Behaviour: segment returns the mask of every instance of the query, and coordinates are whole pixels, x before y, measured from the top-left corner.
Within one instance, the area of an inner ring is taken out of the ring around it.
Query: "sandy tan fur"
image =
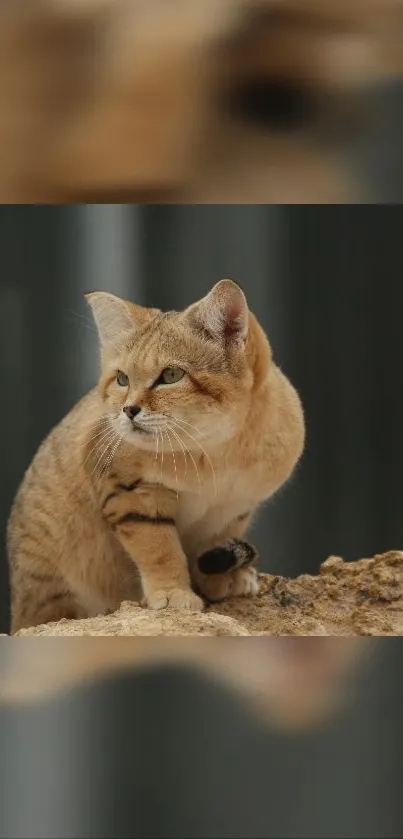
[[[0,202],[4,203],[89,201],[99,199],[201,202],[328,203],[357,199],[365,185],[353,183],[339,152],[336,127],[348,140],[351,118],[366,129],[356,96],[364,86],[401,78],[403,67],[403,0],[163,0],[2,0],[0,11]],[[257,126],[239,117],[229,118],[223,105],[226,89],[257,79],[288,81],[311,85],[320,96],[319,121],[328,138],[336,136],[331,149],[313,125],[303,134]]]
[[[257,592],[255,568],[241,567],[224,574],[209,576],[199,573],[196,561],[203,553],[230,540],[243,537],[256,509],[288,479],[303,451],[305,431],[301,402],[293,386],[274,363],[267,337],[248,307],[242,290],[230,280],[218,282],[205,298],[182,312],[168,313],[145,309],[102,292],[89,295],[101,342],[101,373],[98,386],[85,396],[47,437],[30,465],[15,500],[8,527],[8,549],[11,569],[12,629],[73,616],[92,615],[116,608],[123,599],[137,599],[143,595],[150,608],[202,609],[202,601],[191,588],[212,599]],[[155,384],[164,368],[181,365],[188,372],[175,384]],[[129,404],[141,407],[137,422],[152,433],[137,432],[122,409]],[[130,379],[128,388],[117,384],[117,371],[124,371]]]

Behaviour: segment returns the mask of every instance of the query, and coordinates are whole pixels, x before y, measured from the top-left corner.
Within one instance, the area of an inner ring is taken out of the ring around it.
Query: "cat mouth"
[[[137,433],[149,435],[153,433],[151,430],[146,429],[138,424],[134,422],[132,424],[132,431],[135,432],[139,432]]]

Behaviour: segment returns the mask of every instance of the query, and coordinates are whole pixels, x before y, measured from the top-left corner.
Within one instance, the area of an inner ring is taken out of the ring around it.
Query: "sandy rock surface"
[[[76,621],[67,620],[23,630],[16,634],[23,636],[277,636],[281,635],[320,636],[374,636],[403,635],[403,551],[391,551],[368,559],[346,562],[340,557],[330,557],[321,565],[317,576],[304,575],[291,579],[261,573],[260,594],[254,598],[240,598],[208,606],[204,613],[179,613],[169,610],[155,612],[126,601],[115,614]]]

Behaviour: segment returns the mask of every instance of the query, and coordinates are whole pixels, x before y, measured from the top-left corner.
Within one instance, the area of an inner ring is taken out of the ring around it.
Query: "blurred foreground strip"
[[[403,68],[403,0],[140,0],[2,0],[0,7],[0,202],[7,203],[74,202],[305,203],[344,203],[367,195],[365,185],[344,158],[357,134],[366,137],[379,117],[370,92],[379,85],[401,80]]]
[[[0,698],[7,705],[30,701],[38,702],[55,693],[61,693],[83,683],[127,669],[141,669],[170,662],[201,670],[215,681],[225,683],[245,699],[254,713],[272,724],[289,727],[317,724],[339,708],[351,697],[357,675],[374,648],[369,639],[268,638],[208,639],[110,639],[28,639],[14,639],[0,645]]]

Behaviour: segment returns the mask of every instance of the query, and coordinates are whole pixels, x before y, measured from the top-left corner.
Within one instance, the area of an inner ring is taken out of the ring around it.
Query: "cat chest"
[[[203,528],[216,532],[224,527],[236,517],[245,513],[255,506],[258,501],[244,474],[240,475],[235,474],[225,480],[212,482],[198,491],[189,493],[185,492],[181,494],[176,521],[177,527],[180,533],[185,535],[199,524],[203,524]]]

